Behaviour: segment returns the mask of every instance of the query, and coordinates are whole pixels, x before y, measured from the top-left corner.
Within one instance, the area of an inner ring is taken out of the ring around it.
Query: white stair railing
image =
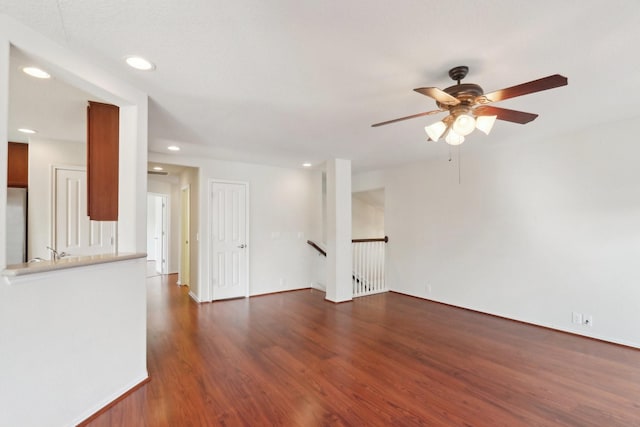
[[[385,280],[385,247],[388,240],[388,236],[383,238],[369,239],[352,239],[353,275],[353,297],[357,297],[379,293],[387,291]]]

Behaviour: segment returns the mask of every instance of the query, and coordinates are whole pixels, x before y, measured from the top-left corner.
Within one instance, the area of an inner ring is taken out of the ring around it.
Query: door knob
[[[247,245],[246,244],[242,244],[237,247],[241,249],[246,248]]]

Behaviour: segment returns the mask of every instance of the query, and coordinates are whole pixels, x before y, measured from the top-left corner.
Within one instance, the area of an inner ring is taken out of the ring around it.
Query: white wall
[[[6,266],[7,232],[6,228],[7,220],[6,212],[7,208],[7,168],[8,154],[4,156],[0,156],[0,267]],[[10,52],[10,44],[7,35],[3,35],[0,29],[0,93],[5,94],[9,94]],[[0,153],[8,153],[8,109],[9,105],[8,96],[2,95],[0,98]]]
[[[322,236],[322,193],[321,172],[297,169],[291,169],[227,161],[207,160],[157,154],[150,154],[150,160],[162,163],[180,164],[199,168],[199,188],[197,192],[192,188],[192,200],[199,197],[201,203],[198,207],[199,215],[192,224],[192,234],[199,232],[199,250],[198,265],[194,266],[192,256],[192,282],[194,271],[198,271],[198,284],[190,286],[200,301],[210,300],[209,279],[208,244],[207,240],[210,215],[208,211],[209,179],[249,182],[250,214],[249,220],[250,238],[248,244],[250,264],[250,295],[255,295],[309,287],[311,283],[311,264],[316,252],[306,244],[307,239],[319,241]]]
[[[28,205],[28,259],[39,257],[50,260],[50,252],[45,248],[49,246],[54,247],[52,239],[53,235],[52,225],[53,193],[53,166],[76,166],[85,167],[86,159],[86,144],[81,142],[57,141],[34,137],[29,139],[29,182]]]
[[[146,295],[144,259],[133,260],[28,276],[0,282],[0,329],[2,357],[0,394],[3,409],[0,413],[0,426],[68,426],[77,424],[146,378]]]
[[[150,194],[147,197],[147,260],[156,260],[156,243],[154,237],[155,237],[156,221],[156,211],[155,207],[156,197]]]
[[[213,161],[202,167],[202,175],[207,179],[218,179],[249,182],[250,206],[249,224],[250,236],[248,245],[250,264],[250,285],[249,294],[254,295],[308,287],[311,283],[310,270],[311,253],[305,240],[321,233],[319,225],[314,223],[315,210],[321,209],[314,205],[314,193],[320,190],[320,174],[298,169],[289,169],[231,162]],[[208,285],[201,288],[201,299],[210,299]],[[209,225],[207,221],[202,221],[201,226],[203,236],[208,235]],[[209,189],[203,185],[201,191],[201,199],[207,201]],[[203,255],[209,254],[205,239],[200,240]],[[207,204],[203,203],[201,210],[202,218],[209,218],[210,214],[206,212]],[[209,283],[208,269],[203,268],[203,283]],[[206,258],[201,260],[203,266],[209,265]]]
[[[272,292],[309,287],[311,283],[309,248],[307,239],[317,240],[321,234],[318,223],[314,220],[315,201],[314,192],[319,191],[319,173],[313,173],[301,170],[245,165],[247,181],[249,181],[251,200],[250,225],[250,274],[251,280],[250,295],[254,295]],[[235,179],[243,179],[239,175]]]
[[[359,198],[354,196],[352,199],[352,238],[355,239],[384,237],[385,233],[384,228],[384,210],[382,209],[367,203]]]
[[[636,119],[593,128],[583,132],[553,137],[543,141],[511,141],[496,147],[466,147],[477,142],[470,138],[461,148],[464,164],[459,185],[457,163],[440,159],[411,166],[359,175],[354,180],[354,191],[386,187],[385,227],[390,239],[388,246],[387,283],[392,290],[523,321],[640,347],[640,329],[636,326],[640,297],[640,271],[637,267],[640,254],[640,168],[637,163],[640,147],[632,136],[640,121]],[[572,311],[594,315],[593,327],[571,324]]]
[[[146,310],[144,262],[130,261],[26,276],[18,281],[9,281],[4,278],[0,283],[0,376],[2,383],[0,390],[0,425],[40,426],[45,425],[74,425],[148,376],[146,369]],[[0,14],[0,93],[8,93],[9,48],[11,44],[43,60],[55,76],[103,100],[120,106],[120,175],[118,244],[122,251],[145,252],[147,117],[147,95],[114,78],[84,55],[76,55],[12,19]],[[0,269],[6,265],[6,155],[0,158]],[[0,149],[6,151],[8,111],[5,96],[0,96]]]

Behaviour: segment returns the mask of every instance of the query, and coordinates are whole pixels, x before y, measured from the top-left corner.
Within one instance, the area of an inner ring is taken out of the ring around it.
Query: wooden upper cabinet
[[[104,221],[117,221],[118,217],[119,150],[119,107],[112,105],[90,101],[87,110],[87,197],[88,215],[91,220]]]
[[[9,142],[8,147],[7,182],[8,187],[13,187],[28,188],[28,144],[22,143]]]

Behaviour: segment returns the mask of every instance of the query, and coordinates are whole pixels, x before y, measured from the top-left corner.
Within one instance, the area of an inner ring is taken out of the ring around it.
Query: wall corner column
[[[4,269],[6,265],[6,208],[7,186],[8,148],[8,122],[9,100],[8,101],[9,85],[10,55],[10,45],[9,40],[4,37],[0,32],[0,93],[8,94],[0,97],[0,152],[2,152],[0,163],[0,269]],[[3,22],[0,16],[0,24]]]
[[[352,260],[351,237],[352,232],[351,215],[351,160],[333,159],[327,162],[326,171],[327,193],[326,213],[327,217],[327,276],[326,299],[333,302],[351,301],[353,296],[352,281]]]

